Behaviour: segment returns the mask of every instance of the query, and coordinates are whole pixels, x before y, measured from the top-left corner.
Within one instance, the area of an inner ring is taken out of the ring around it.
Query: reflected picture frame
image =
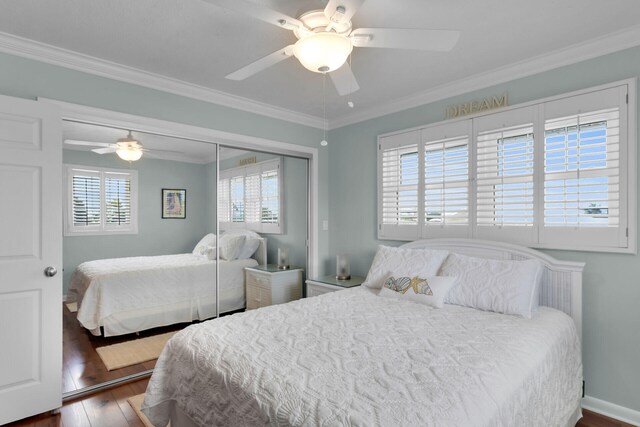
[[[186,219],[186,189],[170,189],[162,188],[162,219]]]

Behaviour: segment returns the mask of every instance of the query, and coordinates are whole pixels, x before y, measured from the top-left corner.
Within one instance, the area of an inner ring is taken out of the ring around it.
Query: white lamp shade
[[[131,147],[125,147],[116,149],[116,154],[122,159],[126,161],[135,161],[139,160],[142,156],[143,152],[139,148]]]
[[[304,67],[313,72],[331,72],[341,67],[346,61],[352,50],[352,45],[350,39],[344,36],[338,34],[327,32],[321,32],[302,38],[295,43],[293,51],[296,57]]]

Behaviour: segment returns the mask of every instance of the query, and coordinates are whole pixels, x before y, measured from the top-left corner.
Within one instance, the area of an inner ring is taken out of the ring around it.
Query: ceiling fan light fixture
[[[142,157],[143,151],[136,147],[128,146],[126,147],[121,147],[116,150],[116,154],[122,159],[129,162],[138,160]]]
[[[311,71],[320,73],[331,72],[341,67],[346,61],[353,47],[349,38],[332,32],[318,32],[302,38],[295,43],[293,51],[296,57],[304,67]]]
[[[127,137],[118,139],[116,143],[117,147],[116,154],[122,159],[130,162],[139,160],[142,156],[143,152],[139,141],[134,138],[131,131],[129,131]]]

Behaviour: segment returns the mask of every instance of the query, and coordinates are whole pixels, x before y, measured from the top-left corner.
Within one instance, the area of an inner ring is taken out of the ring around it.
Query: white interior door
[[[44,273],[47,267],[62,269],[61,166],[61,120],[56,107],[40,102],[0,96],[0,425],[12,421],[50,410],[61,406],[62,336],[62,272],[49,277]]]

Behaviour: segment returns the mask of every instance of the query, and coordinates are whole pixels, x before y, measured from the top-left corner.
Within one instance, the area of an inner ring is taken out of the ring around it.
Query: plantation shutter
[[[223,229],[238,228],[251,230],[262,233],[282,233],[282,178],[281,157],[273,160],[221,171],[218,187],[218,212],[220,224]]]
[[[470,237],[469,192],[469,166],[471,127],[471,120],[430,127],[422,130],[424,173],[424,219],[422,237]]]
[[[534,127],[536,112],[534,106],[481,117],[475,120],[476,138],[476,221],[475,236],[479,238],[529,244],[537,238],[534,226]]]
[[[282,221],[281,178],[281,164],[280,159],[273,161],[265,162],[261,164],[261,215],[262,231],[272,233],[278,233],[282,232],[280,225]]]
[[[100,173],[95,171],[76,169],[70,169],[71,179],[71,200],[70,200],[72,219],[71,229],[99,229],[101,226],[101,180]]]
[[[223,177],[223,173],[220,173],[220,176],[218,184],[217,199],[217,210],[218,220],[221,224],[223,223],[228,224],[230,221],[230,192],[229,188],[230,184],[230,181],[228,177]]]
[[[129,174],[119,173],[114,173],[104,172],[105,220],[105,229],[110,228],[129,227],[131,224],[132,215],[131,178]]]
[[[245,174],[245,188],[244,192],[245,202],[245,221],[247,225],[247,228],[256,231],[260,231],[261,213],[261,188],[260,183],[261,181],[260,168],[257,164],[253,166],[246,167],[244,172]]]
[[[83,234],[92,235],[113,233],[130,234],[137,234],[137,195],[136,191],[137,181],[137,172],[111,169],[107,170],[100,168],[91,169],[76,165],[66,165],[66,173],[68,185],[66,218],[65,227],[65,235],[79,235]]]
[[[620,140],[626,140],[626,98],[627,90],[624,86],[545,103],[544,108],[544,221],[540,242],[561,245],[567,241],[587,245],[627,247],[626,224],[626,197],[622,197],[626,192],[626,172],[622,160],[626,155]]]
[[[378,188],[379,209],[378,213],[379,229],[379,238],[393,238],[401,240],[412,240],[418,238],[420,221],[419,214],[422,210],[422,201],[419,196],[422,186],[420,177],[422,168],[421,164],[419,147],[420,131],[413,131],[389,136],[379,139],[379,148],[378,161],[379,165]]]
[[[245,221],[244,198],[244,174],[239,176],[234,176],[230,178],[230,190],[231,212],[231,223],[242,223]]]

